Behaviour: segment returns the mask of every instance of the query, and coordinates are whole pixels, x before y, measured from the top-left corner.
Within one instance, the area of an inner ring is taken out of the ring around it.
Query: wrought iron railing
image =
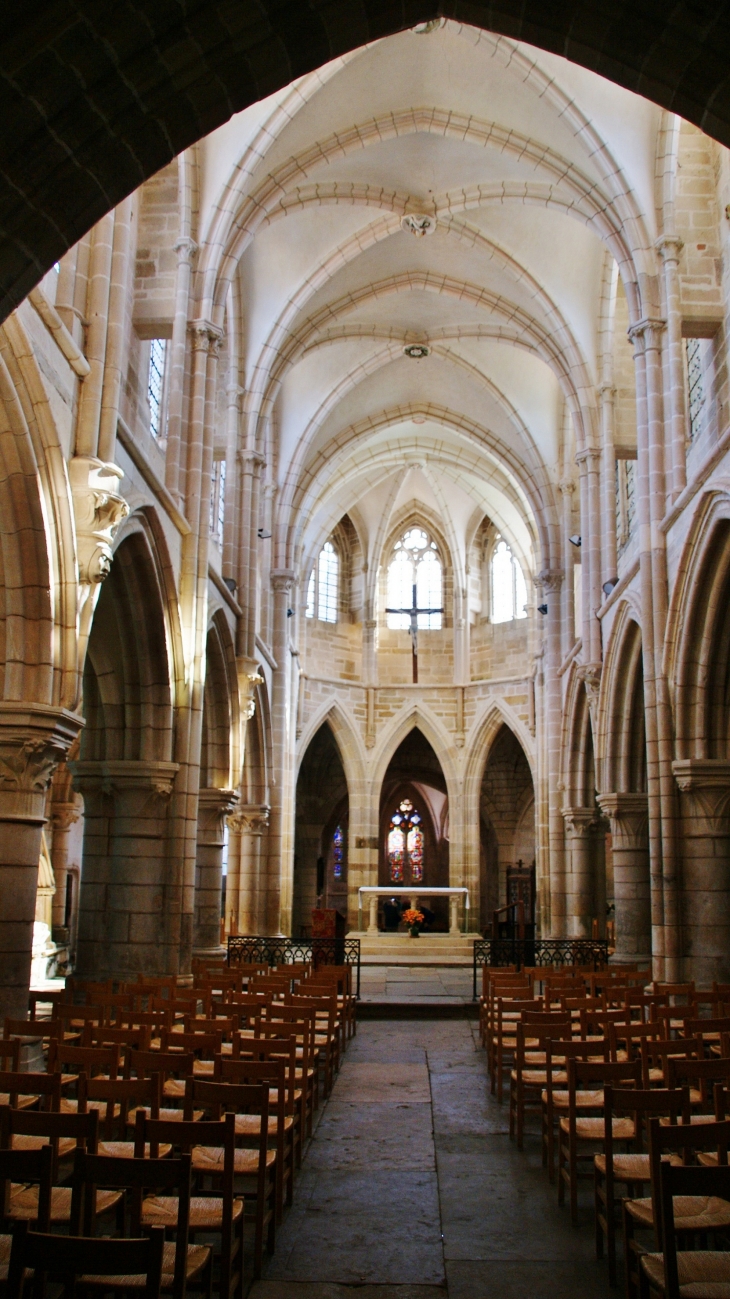
[[[315,969],[323,965],[351,964],[356,972],[356,997],[360,997],[360,940],[347,938],[312,938],[299,940],[283,937],[261,936],[229,936],[228,941],[228,965],[249,962],[264,962],[275,967],[298,962],[312,962]]]
[[[602,969],[608,962],[608,944],[606,940],[561,938],[543,939],[498,938],[475,940],[473,948],[473,996],[476,1001],[478,994],[478,970],[485,965],[496,967],[514,965],[519,969],[525,966],[559,966],[572,965],[591,966],[595,969]]]

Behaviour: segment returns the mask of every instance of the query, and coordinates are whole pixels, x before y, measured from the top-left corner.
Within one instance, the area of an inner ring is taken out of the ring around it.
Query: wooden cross
[[[412,604],[410,608],[386,608],[386,613],[403,614],[408,615],[410,619],[409,633],[411,638],[412,648],[412,662],[413,684],[418,683],[418,648],[417,644],[418,618],[419,614],[430,614],[443,613],[443,607],[435,608],[419,608],[417,602],[417,588],[414,582],[412,589]]]

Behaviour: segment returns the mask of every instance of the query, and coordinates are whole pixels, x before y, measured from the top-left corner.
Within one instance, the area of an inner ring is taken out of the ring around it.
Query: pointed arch
[[[342,761],[348,785],[351,792],[362,785],[364,779],[365,763],[364,755],[357,727],[338,701],[327,701],[309,718],[298,741],[294,776],[298,775],[303,759],[312,740],[322,725],[327,724],[331,730]]]
[[[596,740],[596,766],[597,788],[602,792],[646,792],[646,769],[643,702],[643,657],[641,629],[629,602],[623,600],[618,609],[605,655],[597,713]]]
[[[459,797],[459,753],[453,739],[440,720],[422,703],[405,706],[403,710],[392,718],[389,725],[385,728],[373,753],[371,772],[372,788],[380,790],[388,767],[397,748],[413,729],[419,729],[433,749],[441,765],[446,783],[450,804]]]

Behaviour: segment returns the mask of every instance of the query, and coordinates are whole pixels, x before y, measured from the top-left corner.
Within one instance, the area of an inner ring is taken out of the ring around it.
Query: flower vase
[[[419,938],[420,934],[420,927],[417,925],[412,925],[409,932],[411,938]]]

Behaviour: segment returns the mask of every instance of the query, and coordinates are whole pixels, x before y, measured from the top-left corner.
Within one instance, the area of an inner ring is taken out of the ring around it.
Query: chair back
[[[660,1193],[658,1197],[661,1207],[661,1227],[660,1244],[664,1261],[665,1299],[680,1299],[680,1290],[677,1255],[677,1241],[674,1217],[675,1211],[675,1197],[684,1196],[716,1197],[730,1202],[730,1166],[706,1167],[685,1167],[662,1163],[660,1175]],[[711,1281],[705,1293],[713,1293]],[[726,1281],[723,1290],[727,1288]]]
[[[10,1108],[17,1108],[19,1096],[40,1096],[42,1110],[58,1112],[60,1108],[62,1077],[60,1072],[49,1074],[14,1072],[0,1072],[0,1092],[8,1095]]]
[[[51,1203],[54,1161],[51,1145],[46,1144],[35,1150],[22,1150],[0,1149],[0,1201],[3,1217],[7,1211],[12,1183],[37,1184],[39,1189],[36,1223],[40,1231],[50,1231]]]
[[[46,1271],[61,1275],[65,1282],[65,1292],[72,1295],[74,1291],[73,1278],[83,1275],[118,1277],[124,1275],[145,1277],[145,1288],[134,1291],[144,1299],[159,1299],[161,1289],[164,1230],[151,1228],[148,1236],[140,1239],[123,1239],[72,1237],[29,1231],[26,1221],[18,1221],[14,1232],[5,1291],[6,1299],[22,1299],[26,1268],[34,1268],[34,1295],[42,1296]]]

